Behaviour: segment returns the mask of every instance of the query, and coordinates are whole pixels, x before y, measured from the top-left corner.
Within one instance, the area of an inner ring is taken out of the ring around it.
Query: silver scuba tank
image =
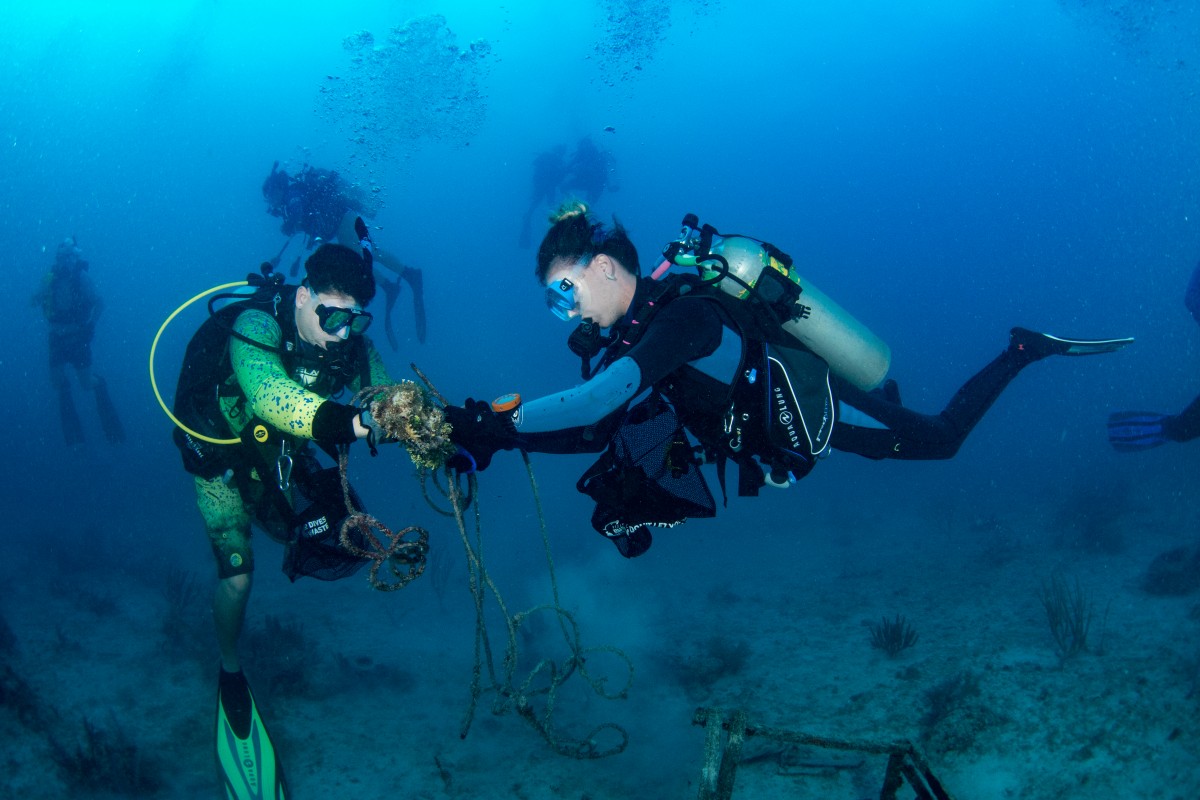
[[[890,349],[887,344],[830,298],[809,282],[801,278],[794,268],[784,264],[769,254],[756,240],[743,236],[727,236],[714,243],[711,252],[724,258],[728,265],[728,273],[743,282],[723,278],[716,283],[722,290],[743,300],[750,290],[745,287],[755,287],[764,268],[775,269],[802,289],[793,317],[783,325],[784,329],[828,363],[833,373],[867,392],[883,383],[890,366]],[[700,262],[701,277],[707,279],[715,278],[721,273],[709,268],[710,262]]]

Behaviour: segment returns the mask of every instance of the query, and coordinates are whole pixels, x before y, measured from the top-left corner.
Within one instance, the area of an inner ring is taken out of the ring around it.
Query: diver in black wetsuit
[[[536,273],[552,311],[565,320],[585,320],[570,340],[572,350],[586,357],[601,354],[599,374],[573,389],[523,403],[510,413],[476,401],[446,408],[453,439],[462,449],[461,469],[484,469],[499,448],[566,454],[610,449],[578,483],[599,504],[591,522],[627,557],[639,555],[651,545],[650,526],[673,526],[689,516],[712,516],[716,508],[699,472],[693,438],[708,461],[715,461],[723,489],[725,462],[739,466],[739,494],[756,494],[761,485],[783,486],[806,473],[829,446],[870,458],[950,459],[1006,386],[1025,366],[1051,355],[1083,355],[1117,350],[1132,340],[1069,340],[1014,327],[1007,347],[958,391],[941,414],[921,414],[901,406],[894,382],[870,393],[831,373],[822,359],[749,324],[742,310],[750,301],[722,298],[693,281],[684,292],[641,277],[637,251],[620,224],[610,227],[591,219],[584,204],[566,205],[540,246]],[[746,342],[768,342],[767,360],[749,361],[757,350]],[[775,418],[789,422],[780,442]],[[648,389],[650,397],[630,407]]]
[[[567,171],[565,158],[566,146],[559,144],[541,153],[534,159],[531,181],[530,201],[523,216],[518,243],[521,248],[529,247],[530,243],[533,214],[542,209],[551,210],[556,200],[560,196],[561,186]]]
[[[606,190],[615,190],[612,179],[614,160],[610,152],[597,146],[589,136],[585,136],[578,141],[567,166],[567,172],[562,188],[567,195],[577,197],[590,206],[594,206],[599,200]]]
[[[597,203],[606,190],[617,190],[613,180],[614,158],[610,152],[597,146],[589,136],[584,136],[577,143],[570,157],[566,158],[566,146],[561,144],[539,154],[534,160],[529,204],[523,216],[518,245],[523,248],[529,247],[533,215],[540,210],[551,211],[563,195],[579,197],[590,206]]]
[[[1200,396],[1197,396],[1184,410],[1174,415],[1144,411],[1123,411],[1111,413],[1108,424],[1109,441],[1118,452],[1131,452],[1149,449],[1170,442],[1186,442],[1200,437]],[[1184,304],[1196,322],[1200,325],[1200,262],[1193,271],[1185,293]]]
[[[336,242],[357,248],[359,243],[354,227],[354,219],[365,211],[365,205],[335,171],[305,165],[298,175],[291,176],[275,162],[261,189],[270,215],[282,218],[281,230],[289,239],[299,233],[305,235],[305,249],[310,250],[323,242]],[[423,292],[423,276],[421,270],[404,264],[389,252],[376,246],[373,251],[377,283],[384,293],[385,306],[384,313],[385,332],[392,349],[398,349],[398,341],[391,324],[391,311],[399,294],[401,278],[408,283],[413,293],[414,321],[418,341],[424,343],[426,336],[426,319]],[[397,275],[394,280],[387,280],[379,271],[380,266]],[[294,276],[299,264],[299,256],[291,271]],[[279,255],[270,262],[277,266]]]
[[[69,237],[59,244],[54,264],[44,277],[41,287],[33,298],[33,303],[40,306],[49,325],[49,359],[52,382],[59,396],[61,422],[66,443],[72,445],[85,441],[84,428],[75,406],[66,368],[73,366],[81,389],[93,391],[103,432],[108,442],[117,443],[125,440],[124,429],[107,389],[106,381],[92,370],[92,343],[97,322],[103,310],[103,303],[87,273],[88,265],[74,237]]]

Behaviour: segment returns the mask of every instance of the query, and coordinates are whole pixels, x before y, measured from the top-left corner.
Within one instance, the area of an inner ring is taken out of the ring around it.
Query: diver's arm
[[[522,435],[593,426],[624,407],[645,390],[687,363],[711,354],[721,342],[722,323],[711,302],[703,300],[680,299],[663,309],[634,347],[597,376],[574,388],[524,403],[516,423],[517,432]]]
[[[636,396],[641,385],[641,373],[637,363],[632,358],[624,357],[617,360],[606,370],[584,383],[571,389],[523,403],[516,425],[519,434],[543,433],[573,428],[581,428],[596,424],[608,415],[621,408]]]
[[[246,397],[250,413],[286,434],[333,444],[348,443],[369,433],[358,418],[358,409],[329,400],[300,386],[286,371],[278,354],[282,336],[279,325],[271,315],[257,310],[248,310],[239,315],[235,322],[230,343],[230,357],[236,378]]]

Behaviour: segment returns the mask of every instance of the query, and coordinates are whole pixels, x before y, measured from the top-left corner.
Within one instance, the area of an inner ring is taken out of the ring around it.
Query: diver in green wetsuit
[[[49,363],[52,382],[59,397],[61,421],[65,440],[68,445],[80,444],[85,440],[84,429],[74,403],[66,367],[73,366],[81,389],[93,391],[103,431],[108,441],[114,444],[125,440],[124,430],[108,392],[105,380],[92,370],[92,342],[97,322],[103,310],[103,303],[87,273],[88,265],[74,237],[68,237],[59,244],[54,264],[44,277],[41,287],[33,298],[33,303],[40,306],[49,325]]]
[[[225,373],[206,386],[195,365],[184,364],[175,409],[183,419],[202,420],[207,433],[243,438],[240,445],[208,445],[177,428],[175,434],[187,470],[194,475],[198,503],[216,557],[219,581],[213,606],[223,669],[238,671],[237,645],[250,592],[254,563],[249,531],[253,520],[284,542],[296,539],[289,531],[297,522],[281,499],[291,502],[289,477],[277,474],[279,463],[296,464],[296,483],[313,455],[309,445],[314,442],[328,452],[363,438],[383,439],[368,411],[332,400],[334,394],[392,382],[376,349],[363,332],[372,320],[365,307],[375,295],[375,282],[369,266],[357,252],[343,245],[323,244],[306,260],[306,277],[299,287],[280,286],[271,304],[246,306],[228,324],[226,350],[221,362]],[[313,572],[297,569],[294,577]]]
[[[252,521],[286,545],[284,571],[292,580],[305,575],[331,581],[356,571],[363,563],[337,545],[337,535],[347,513],[337,468],[320,469],[312,444],[335,456],[356,440],[384,442],[384,435],[367,410],[330,399],[366,387],[392,383],[375,346],[364,334],[373,317],[365,309],[377,292],[369,257],[339,244],[323,244],[306,260],[306,276],[299,287],[272,280],[254,297],[215,312],[189,343],[176,394],[175,412],[191,431],[174,430],[186,470],[193,475],[197,501],[217,563],[218,582],[212,606],[221,660],[216,734],[218,764],[228,797],[284,797],[284,778],[239,663],[238,644],[251,591],[254,560],[250,537]],[[273,783],[276,791],[258,794],[259,781]],[[258,753],[256,762],[247,766],[247,753]]]

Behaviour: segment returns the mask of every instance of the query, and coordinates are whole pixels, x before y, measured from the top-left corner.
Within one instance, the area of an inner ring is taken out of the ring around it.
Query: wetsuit
[[[343,218],[351,211],[362,212],[362,205],[351,200],[342,189],[342,184],[336,172],[315,169],[310,167],[289,182],[284,201],[279,211],[283,219],[281,231],[290,237],[296,233],[304,233],[306,237],[306,248],[312,248],[318,240],[335,242]]]
[[[1164,422],[1164,431],[1168,439],[1177,442],[1185,442],[1200,437],[1200,395],[1190,405],[1177,415],[1167,418]],[[1185,306],[1200,325],[1200,264],[1197,264],[1192,274],[1185,292]]]
[[[1167,438],[1176,442],[1187,442],[1200,436],[1200,395],[1181,412],[1164,420],[1163,428]]]
[[[49,360],[52,370],[67,364],[83,370],[92,366],[92,343],[96,322],[103,308],[102,302],[83,266],[56,264],[47,275],[39,296],[49,327]]]
[[[652,386],[672,402],[684,426],[703,443],[717,440],[726,399],[740,363],[742,343],[736,327],[716,301],[688,295],[673,300],[657,312],[636,343],[615,358],[610,357],[633,327],[633,320],[653,290],[654,283],[641,277],[629,312],[611,331],[617,338],[603,364],[605,371],[576,388],[524,403],[515,421],[519,439],[514,446],[540,452],[583,452],[603,450],[630,402]],[[920,414],[886,398],[882,393],[866,392],[834,376],[832,381],[839,411],[831,439],[833,448],[875,459],[947,459],[954,455],[971,430],[1018,372],[1037,357],[1010,346],[963,386],[939,415]]]
[[[285,434],[295,457],[302,456],[309,442],[334,443],[344,439],[345,406],[328,399],[344,389],[357,392],[365,378],[370,386],[392,382],[377,351],[366,337],[353,337],[344,343],[348,350],[343,354],[330,353],[302,341],[295,329],[293,305],[290,294],[284,298],[279,319],[265,311],[250,308],[236,317],[229,348],[230,373],[217,392],[221,415],[236,437],[254,418]],[[254,571],[249,529],[253,519],[274,535],[281,535],[287,527],[276,505],[271,502],[259,473],[245,457],[232,477],[195,474],[197,499],[222,579]],[[260,344],[251,344],[239,336]],[[222,446],[242,448],[247,445]]]

